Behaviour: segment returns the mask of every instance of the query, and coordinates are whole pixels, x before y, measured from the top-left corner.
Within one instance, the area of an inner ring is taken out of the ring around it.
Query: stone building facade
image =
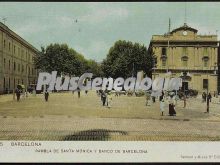
[[[190,27],[185,23],[184,25],[178,28],[171,31],[164,35],[153,35],[150,43],[149,48],[154,52],[155,58],[155,65],[152,72],[152,78],[158,77],[164,77],[167,72],[171,72],[171,77],[181,77],[183,81],[182,82],[182,89],[185,90],[194,89],[200,92],[207,91],[214,93],[214,91],[217,91],[218,76],[218,44],[217,35],[199,35],[197,30]]]
[[[36,84],[37,78],[37,70],[35,69],[34,62],[34,57],[39,51],[26,41],[6,26],[0,22],[0,94],[8,92],[12,92],[16,87],[18,84],[22,84],[26,87],[30,85],[31,84]]]

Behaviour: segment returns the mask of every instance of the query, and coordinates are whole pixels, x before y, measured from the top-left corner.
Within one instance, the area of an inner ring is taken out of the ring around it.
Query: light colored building
[[[208,91],[212,92],[217,91],[217,74],[218,46],[217,35],[199,35],[197,30],[190,27],[185,23],[184,25],[171,31],[164,35],[153,35],[150,43],[149,47],[154,53],[156,58],[155,67],[153,68],[152,77],[153,79],[158,76],[163,77],[169,70],[172,74],[171,78],[172,77],[181,77],[183,81],[182,86],[182,90],[194,89],[200,91],[198,92]]]
[[[0,93],[5,93],[8,89],[8,91],[12,92],[15,87],[19,84],[23,84],[26,87],[31,84],[36,84],[37,78],[37,71],[34,66],[34,57],[39,51],[26,41],[6,26],[0,22]]]

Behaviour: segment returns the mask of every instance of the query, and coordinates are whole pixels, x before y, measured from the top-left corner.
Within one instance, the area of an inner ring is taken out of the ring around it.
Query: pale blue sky
[[[71,47],[83,54],[86,58],[93,59],[100,61],[105,58],[110,47],[118,40],[129,40],[133,42],[138,42],[148,47],[149,42],[153,34],[165,34],[168,30],[168,24],[169,16],[171,19],[171,29],[176,28],[183,25],[184,21],[185,6],[185,2],[140,2],[94,3],[90,2],[86,3],[67,2],[63,3],[59,2],[42,2],[44,3],[36,2],[17,2],[0,2],[0,22],[4,16],[7,18],[6,25],[21,36],[26,40],[39,49],[41,45],[45,46],[51,43],[66,43]],[[205,34],[216,34],[216,30],[220,30],[220,2],[215,2],[208,3],[202,2],[187,2],[187,21],[188,25],[199,30],[198,33]],[[77,23],[73,20],[78,19]]]

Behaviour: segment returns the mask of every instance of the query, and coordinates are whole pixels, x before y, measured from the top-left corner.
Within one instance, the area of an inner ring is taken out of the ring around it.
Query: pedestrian
[[[89,90],[85,90],[85,94],[87,95],[88,91]]]
[[[34,88],[33,92],[33,96],[36,96],[36,90]]]
[[[177,94],[174,96],[175,104],[173,105],[177,106],[177,102],[179,99],[178,95]]]
[[[175,106],[174,104],[173,95],[170,95],[169,100],[169,115],[171,116],[175,116],[176,115]]]
[[[184,107],[183,108],[187,107],[186,106],[186,95],[184,93],[183,99],[184,103]]]
[[[107,103],[109,110],[111,108],[112,104],[112,96],[110,92],[109,92],[107,96]]]
[[[165,102],[164,97],[164,93],[162,91],[162,95],[159,97],[160,105],[161,116],[165,115],[163,114],[164,112]]]
[[[103,106],[105,106],[106,100],[106,93],[103,91],[102,90],[101,97],[101,98]]]
[[[211,94],[210,92],[207,97],[207,98],[209,101],[210,103],[212,98]]]
[[[205,102],[205,92],[203,92],[202,95],[202,102]]]
[[[156,101],[156,97],[154,96],[152,96],[152,102],[155,103]]]
[[[45,101],[47,102],[49,97],[49,93],[47,89],[46,90],[44,96],[45,94]]]
[[[209,113],[209,105],[210,99],[211,99],[209,95],[207,97],[206,103],[207,101],[207,113]]]
[[[80,89],[78,87],[78,98],[80,98]]]
[[[146,92],[146,106],[150,106],[149,103],[150,97],[150,93]]]
[[[206,102],[207,95],[204,91],[204,102]]]
[[[17,99],[18,102],[20,99],[21,92],[18,87],[17,87],[15,91]]]

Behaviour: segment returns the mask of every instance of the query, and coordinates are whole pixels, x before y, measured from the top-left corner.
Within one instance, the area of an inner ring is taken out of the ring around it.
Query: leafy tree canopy
[[[82,74],[86,72],[91,72],[95,75],[100,75],[100,66],[97,62],[93,60],[89,60],[85,59],[83,55],[77,52],[73,49],[69,48],[67,44],[60,44],[54,43],[56,44],[51,44],[45,48],[43,47],[41,48],[41,52],[36,56],[35,61],[35,67],[41,71],[44,71],[48,72],[57,71],[59,76],[60,74],[69,75],[79,76]]]
[[[152,53],[147,51],[147,48],[143,45],[138,44],[140,43],[133,43],[129,41],[119,40],[111,47],[107,55],[107,58],[103,60],[102,65],[102,69],[104,76],[109,77],[109,76],[114,78],[121,77],[127,78],[128,77],[135,76],[137,72],[142,70],[149,76],[151,76],[151,69],[153,65],[153,57]]]

